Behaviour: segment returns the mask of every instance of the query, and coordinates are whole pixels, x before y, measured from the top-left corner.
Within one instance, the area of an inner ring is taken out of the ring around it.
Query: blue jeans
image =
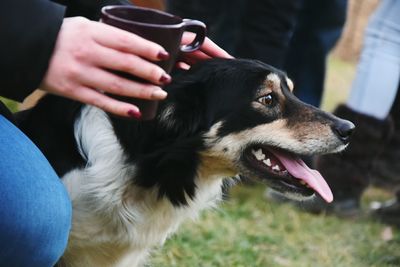
[[[65,188],[53,169],[43,155],[31,141],[18,129],[0,114],[0,266],[43,267],[49,267],[54,265],[63,253],[66,246],[71,225],[71,203]]]
[[[387,117],[395,99],[399,84],[400,74],[400,1],[396,0],[382,0],[374,13],[371,17],[365,31],[364,43],[357,69],[356,74],[347,103],[349,107],[356,111],[379,119],[383,119]]]

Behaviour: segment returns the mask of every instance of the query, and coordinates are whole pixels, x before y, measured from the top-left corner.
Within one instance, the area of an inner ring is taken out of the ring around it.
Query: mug
[[[166,60],[154,62],[153,63],[159,66],[168,73],[172,70],[180,53],[192,52],[200,48],[206,36],[206,27],[204,23],[200,21],[181,18],[168,13],[153,9],[132,6],[121,5],[117,6],[106,6],[101,9],[101,22],[133,33],[153,42],[159,44],[169,53],[170,57]],[[144,120],[154,119],[157,109],[158,101],[117,97],[121,100],[129,102],[136,105],[141,111],[142,115],[141,119]],[[189,44],[185,45],[181,45],[182,36],[185,31],[189,31],[195,33],[195,39]],[[146,82],[141,79],[125,73],[117,73],[127,78],[142,82]]]

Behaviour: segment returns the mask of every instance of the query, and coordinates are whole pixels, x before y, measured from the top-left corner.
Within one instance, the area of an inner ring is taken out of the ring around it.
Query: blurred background
[[[347,98],[349,88],[354,75],[354,68],[359,56],[362,44],[363,32],[369,17],[378,4],[379,0],[349,0],[348,5],[346,22],[343,31],[343,33],[337,44],[331,53],[328,64],[327,77],[325,83],[325,89],[323,103],[323,108],[330,110],[338,103]],[[165,0],[131,0],[135,5],[163,10],[167,9]],[[35,92],[33,95],[26,99],[26,101],[19,106],[12,101],[8,101],[8,105],[14,109],[24,109],[33,105],[42,94],[41,92]]]

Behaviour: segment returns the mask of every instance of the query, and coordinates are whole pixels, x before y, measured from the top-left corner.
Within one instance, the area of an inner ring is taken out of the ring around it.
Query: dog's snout
[[[352,122],[345,120],[340,120],[340,122],[336,123],[333,127],[333,131],[339,138],[341,140],[346,143],[349,142],[350,137],[352,134],[355,128],[355,126]]]

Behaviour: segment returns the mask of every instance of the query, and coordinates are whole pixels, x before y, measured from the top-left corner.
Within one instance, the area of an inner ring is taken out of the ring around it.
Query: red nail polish
[[[160,51],[157,56],[157,58],[161,60],[165,60],[169,59],[170,56],[168,52],[164,51]]]
[[[165,84],[169,84],[172,80],[171,76],[165,73],[164,73],[159,80],[159,82],[165,85]]]
[[[126,113],[131,117],[136,119],[140,119],[142,115],[140,111],[130,110]]]

